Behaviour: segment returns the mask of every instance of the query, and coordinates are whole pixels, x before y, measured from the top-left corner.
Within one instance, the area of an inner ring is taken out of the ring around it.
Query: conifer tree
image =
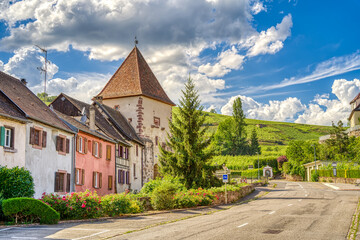
[[[235,125],[234,146],[235,144],[235,155],[243,155],[247,154],[248,150],[248,145],[246,139],[246,132],[245,128],[247,124],[245,122],[245,115],[242,108],[242,103],[240,97],[239,97],[237,98],[236,98],[233,104],[233,117]]]
[[[257,152],[260,156],[261,152],[261,148],[259,144],[258,139],[257,133],[255,127],[252,131],[252,132],[250,140],[250,145],[249,150],[250,148],[249,154],[251,155],[255,155]]]
[[[173,112],[172,121],[169,121],[170,134],[168,133],[167,145],[172,150],[168,151],[160,146],[160,156],[159,161],[161,166],[161,170],[164,175],[169,175],[180,178],[187,188],[200,187],[208,187],[212,185],[215,180],[214,174],[215,168],[209,165],[212,154],[207,148],[210,143],[210,138],[205,138],[205,133],[208,127],[202,127],[205,121],[205,117],[202,111],[203,107],[200,104],[199,95],[191,78],[190,77],[185,85],[185,90],[181,90],[183,95],[180,100],[179,109],[178,113]]]

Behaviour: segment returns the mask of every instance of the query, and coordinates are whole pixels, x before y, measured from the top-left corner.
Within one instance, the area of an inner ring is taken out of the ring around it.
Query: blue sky
[[[279,121],[327,125],[342,119],[345,123],[350,112],[349,102],[360,90],[360,31],[357,25],[360,21],[360,2],[355,0],[343,1],[291,1],[232,0],[136,1],[119,0],[109,1],[60,0],[46,1],[36,0],[8,1],[0,2],[0,69],[14,76],[28,79],[29,87],[35,92],[43,91],[42,77],[37,69],[43,63],[42,54],[33,45],[38,44],[48,49],[48,57],[51,62],[49,70],[48,92],[53,95],[63,92],[87,102],[100,91],[134,46],[134,35],[139,39],[139,48],[171,99],[176,102],[181,94],[180,90],[190,73],[198,87],[202,102],[206,109],[215,108],[217,112],[230,115],[232,102],[237,97],[241,97],[246,115],[250,118]]]

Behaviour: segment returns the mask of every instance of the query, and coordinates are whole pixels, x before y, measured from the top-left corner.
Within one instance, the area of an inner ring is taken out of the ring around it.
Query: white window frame
[[[11,133],[12,129],[8,128],[5,128],[5,140],[4,147],[10,148],[11,146]]]
[[[99,146],[98,142],[95,142],[95,150],[94,148],[95,154],[94,153],[95,157],[99,157],[99,148],[98,150]]]
[[[98,188],[99,188],[99,183],[98,185],[99,181],[99,174],[97,171],[95,174],[95,186],[93,187]]]
[[[81,137],[79,137],[79,152],[82,153],[83,153],[83,138]]]
[[[80,169],[76,169],[76,184],[80,184]]]

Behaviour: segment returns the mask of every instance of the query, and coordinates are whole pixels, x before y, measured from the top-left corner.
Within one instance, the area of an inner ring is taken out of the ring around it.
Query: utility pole
[[[47,51],[46,49],[41,47],[37,45],[34,45],[38,48],[44,53],[44,57],[45,61],[44,63],[44,67],[39,67],[36,69],[40,70],[41,73],[44,73],[44,103],[46,100],[46,91],[47,75],[47,62],[48,64],[47,55]]]

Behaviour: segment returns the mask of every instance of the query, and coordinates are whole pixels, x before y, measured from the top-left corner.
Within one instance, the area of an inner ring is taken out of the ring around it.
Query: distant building
[[[349,136],[353,136],[358,137],[360,136],[360,98],[360,93],[350,102],[351,108],[351,112],[349,117],[350,127],[347,131]]]
[[[143,166],[142,182],[145,183],[154,178],[158,175],[158,169],[159,145],[165,146],[165,140],[169,131],[169,126],[168,121],[171,120],[172,112],[172,108],[175,104],[168,97],[137,47],[135,46],[126,59],[101,91],[94,99],[98,102],[118,111],[124,116],[135,130],[137,134],[141,139],[145,146],[142,150]]]
[[[49,193],[56,192],[60,194],[67,192],[74,191],[73,186],[73,166],[75,154],[74,149],[74,133],[54,112],[26,87],[24,83],[19,80],[0,71],[0,165],[11,168],[16,166],[23,167],[30,171],[34,180],[35,188],[35,198],[40,197],[43,192]]]

